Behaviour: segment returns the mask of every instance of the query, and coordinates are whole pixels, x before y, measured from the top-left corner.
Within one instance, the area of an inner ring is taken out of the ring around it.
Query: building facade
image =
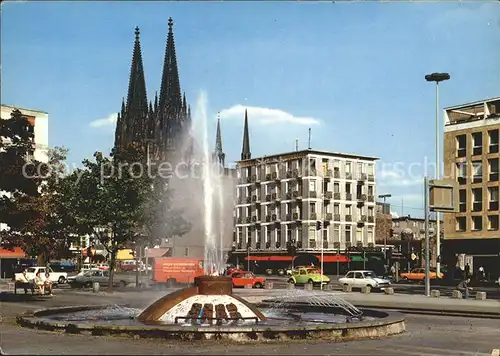
[[[392,217],[390,209],[390,204],[388,203],[377,202],[375,210],[375,243],[381,245],[385,243],[388,244],[392,238]]]
[[[49,126],[48,117],[48,113],[43,111],[23,108],[7,105],[1,105],[0,110],[0,119],[9,120],[11,116],[12,111],[18,109],[28,121],[31,124],[34,136],[34,142],[33,159],[42,162],[48,162],[48,124]],[[8,229],[6,224],[0,224],[0,230]]]
[[[487,270],[495,270],[499,275],[500,255],[499,203],[499,163],[500,97],[471,103],[445,108],[444,113],[445,120],[444,135],[444,169],[445,177],[452,178],[457,181],[459,190],[458,194],[459,200],[458,212],[454,213],[444,214],[444,250],[449,263],[453,264],[457,258],[463,259],[463,254],[471,257],[470,261],[478,268],[481,264]]]

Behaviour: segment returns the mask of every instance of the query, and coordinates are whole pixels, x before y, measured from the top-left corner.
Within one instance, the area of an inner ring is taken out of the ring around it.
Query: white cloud
[[[307,117],[295,116],[292,114],[279,109],[275,109],[262,107],[244,106],[239,104],[223,110],[219,113],[222,119],[237,120],[243,120],[245,111],[247,109],[249,122],[263,124],[280,124],[303,125],[319,125],[321,120],[311,117]]]
[[[378,185],[381,186],[394,186],[392,187],[401,186],[410,186],[423,185],[423,178],[419,177],[405,177],[404,173],[400,171],[384,170],[379,171],[381,172],[377,172],[378,180],[379,180]]]
[[[98,128],[103,127],[105,127],[114,126],[117,120],[117,114],[115,113],[109,115],[105,118],[98,119],[91,122],[90,123],[90,127]]]

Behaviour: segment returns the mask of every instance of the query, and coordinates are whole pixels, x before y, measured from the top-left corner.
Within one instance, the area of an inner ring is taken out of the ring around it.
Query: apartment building
[[[403,232],[408,233],[411,231],[412,239],[417,240],[425,240],[425,219],[408,216],[410,215],[396,218],[392,218],[392,239],[396,239],[400,240]],[[436,232],[436,218],[432,219],[429,219],[429,235],[434,236]],[[441,226],[441,237],[443,234],[444,229]]]
[[[250,249],[260,251],[285,251],[292,245],[299,251],[319,251],[323,245],[323,250],[344,251],[352,246],[363,247],[373,247],[375,240],[375,198],[376,194],[375,163],[378,158],[314,150],[303,150],[294,152],[243,160],[237,163],[238,179],[236,197],[234,246],[236,251]]]
[[[7,120],[11,118],[11,114],[13,110],[18,109],[28,120],[31,125],[34,135],[34,149],[32,155],[34,159],[43,162],[48,162],[48,157],[47,153],[48,145],[48,113],[46,112],[7,105],[0,105],[0,119]],[[4,230],[8,227],[4,224],[0,224],[0,230]]]
[[[450,259],[462,254],[474,257],[476,266],[480,264],[491,264],[497,271],[500,264],[499,196],[499,163],[500,97],[446,108],[444,112],[445,123],[444,130],[444,162],[445,176],[455,178],[458,183],[459,208],[457,213],[444,214],[444,246]]]

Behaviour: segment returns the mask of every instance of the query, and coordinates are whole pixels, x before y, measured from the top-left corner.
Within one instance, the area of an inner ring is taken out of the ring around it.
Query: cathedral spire
[[[241,160],[244,160],[251,159],[250,144],[249,136],[248,123],[248,118],[247,109],[245,109],[244,129],[243,138],[243,143],[241,155]]]
[[[129,115],[143,115],[147,112],[148,106],[145,80],[140,43],[140,32],[138,26],[135,29],[135,40],[130,75],[129,84],[126,107],[127,113]]]
[[[218,117],[216,131],[216,142],[215,149],[216,153],[221,153],[222,151],[222,141],[220,123],[220,114],[219,112]]]
[[[173,30],[173,22],[172,18],[169,18],[168,23],[169,30],[167,38],[162,77],[159,100],[159,105],[161,110],[165,110],[168,105],[170,110],[175,109],[178,111],[181,107],[182,103],[179,77],[177,63]]]

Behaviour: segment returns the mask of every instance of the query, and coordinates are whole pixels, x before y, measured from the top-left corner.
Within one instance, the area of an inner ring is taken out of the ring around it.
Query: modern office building
[[[459,208],[457,213],[444,214],[444,229],[443,258],[447,258],[450,264],[457,259],[464,261],[463,254],[470,258],[464,258],[471,267],[476,270],[481,265],[486,269],[499,275],[500,255],[499,203],[499,161],[500,97],[496,98],[445,108],[444,113],[445,124],[444,129],[444,169],[445,177],[456,179],[458,183]]]
[[[290,254],[318,254],[322,248],[324,253],[337,256],[348,251],[352,248],[374,248],[375,238],[375,201],[376,193],[375,164],[378,158],[374,157],[322,151],[310,149],[255,158],[251,158],[247,116],[245,118],[242,158],[237,164],[238,180],[236,196],[234,247],[233,254],[245,256],[250,253],[261,256],[253,260],[278,259],[291,259]]]

